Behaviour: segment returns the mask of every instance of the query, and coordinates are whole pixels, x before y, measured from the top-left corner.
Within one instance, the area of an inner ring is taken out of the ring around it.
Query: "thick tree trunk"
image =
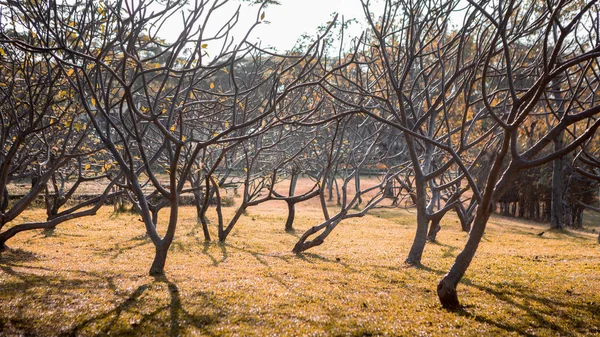
[[[287,200],[288,212],[288,217],[286,221],[285,228],[285,232],[294,232],[293,224],[295,216],[295,203],[297,202],[291,200]],[[299,175],[300,174],[296,171],[291,175],[290,186],[288,192],[288,196],[292,198],[295,194],[295,191]],[[332,184],[330,181],[330,189],[329,194],[331,198],[332,192],[331,190]]]
[[[164,275],[164,269],[166,261],[169,245],[161,242],[161,243],[155,246],[156,250],[155,257],[150,269],[149,274],[151,276],[159,276]]]
[[[289,201],[287,201],[288,211],[288,215],[285,226],[285,231],[288,232],[294,232],[293,224],[295,216],[295,202]]]
[[[1,252],[7,249],[8,248],[5,243],[7,239],[7,238],[4,237],[4,235],[0,235],[0,252]]]
[[[4,187],[2,195],[2,199],[0,203],[0,211],[5,214],[9,204],[9,195],[8,191],[6,187]]]
[[[474,221],[472,229],[465,247],[457,257],[453,265],[450,270],[439,283],[437,287],[438,296],[443,307],[449,309],[457,309],[460,305],[456,290],[458,284],[464,275],[470,264],[475,254],[486,227],[487,222],[491,213],[488,211],[481,210]]]
[[[417,230],[414,239],[413,243],[410,250],[407,259],[404,261],[408,264],[413,265],[420,265],[422,256],[427,240],[428,223],[424,209],[423,211],[417,211]]]

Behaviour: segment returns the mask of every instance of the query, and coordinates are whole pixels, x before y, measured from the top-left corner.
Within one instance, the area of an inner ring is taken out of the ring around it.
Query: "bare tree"
[[[484,232],[494,204],[506,189],[519,171],[546,164],[571,152],[593,137],[600,123],[597,117],[600,112],[596,96],[598,81],[589,71],[597,63],[598,49],[597,42],[598,26],[588,24],[597,21],[597,10],[594,0],[564,16],[569,4],[563,1],[547,2],[542,5],[534,2],[524,3],[509,1],[498,3],[468,1],[487,21],[487,25],[482,25],[479,29],[485,29],[487,37],[477,48],[488,51],[484,62],[478,65],[478,95],[485,106],[482,110],[498,129],[498,137],[494,146],[494,155],[482,189],[482,195],[467,243],[451,268],[438,285],[438,295],[443,306],[455,309],[459,304],[456,287],[472,260]],[[546,119],[550,121],[530,146],[525,129],[535,121]],[[552,92],[556,91],[557,81],[563,89],[564,113],[556,113]],[[565,138],[563,146],[557,149],[550,147],[563,134]],[[519,45],[527,45],[525,54],[520,51]],[[554,32],[558,35],[553,44],[551,36]]]
[[[61,5],[53,1],[42,4],[16,4],[10,9],[23,20],[20,25],[49,38],[28,42],[17,39],[7,39],[21,49],[48,56],[63,67],[96,133],[113,157],[115,166],[125,177],[124,187],[128,192],[156,249],[155,258],[150,270],[151,275],[163,274],[167,253],[176,233],[180,195],[187,190],[186,183],[193,169],[198,167],[197,157],[206,149],[214,146],[229,150],[232,143],[247,144],[280,122],[280,117],[274,117],[285,97],[302,83],[313,66],[308,63],[292,76],[287,76],[302,60],[321,57],[319,37],[303,56],[285,57],[268,54],[247,41],[252,29],[263,21],[262,7],[257,10],[255,22],[237,42],[231,35],[239,17],[239,9],[223,22],[214,22],[212,14],[228,2],[216,0],[189,4],[185,1],[174,1],[163,4],[135,3],[116,1],[104,4],[82,1]],[[182,15],[184,27],[178,38],[171,43],[157,37],[157,30],[175,14]],[[166,231],[161,236],[157,223],[157,211],[167,205],[169,209]],[[217,87],[215,81],[219,72],[228,73],[228,82],[222,87]],[[206,174],[206,192],[213,175]],[[209,44],[217,51],[211,55],[207,51]],[[214,192],[218,193],[217,184],[213,181]],[[249,61],[252,66],[241,66]],[[275,62],[265,61],[277,57]]]
[[[104,180],[108,176],[103,173],[96,174],[90,159],[98,155],[103,147],[94,143],[90,136],[90,131],[77,113],[78,104],[72,100],[72,95],[60,66],[48,58],[36,57],[23,52],[7,44],[0,44],[2,52],[0,59],[0,108],[2,112],[0,119],[0,191],[0,202],[1,206],[0,223],[0,248],[5,248],[5,242],[20,232],[37,229],[53,229],[62,222],[85,216],[94,215],[108,197],[112,196],[109,188],[115,183],[109,183],[104,192],[85,200],[74,201],[74,193],[79,190],[82,184],[94,180]],[[47,218],[44,220],[8,225],[43,196],[47,210]],[[30,182],[30,189],[23,191],[14,190],[9,184],[20,181]],[[14,35],[15,33],[4,30],[2,34]]]

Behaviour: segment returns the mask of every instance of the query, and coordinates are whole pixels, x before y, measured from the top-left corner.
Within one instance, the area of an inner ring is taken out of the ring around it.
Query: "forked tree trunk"
[[[242,204],[238,210],[236,212],[234,216],[230,221],[227,227],[223,229],[223,226],[219,226],[218,230],[219,230],[218,234],[219,240],[220,242],[224,242],[231,231],[234,227],[237,222],[244,213],[247,208],[247,204]],[[220,209],[218,209],[218,212],[220,212]]]
[[[161,241],[161,243],[155,246],[155,257],[151,266],[149,274],[151,276],[157,276],[164,275],[164,269],[166,261],[169,245],[168,245]]]
[[[455,210],[457,214],[458,215],[462,230],[468,233],[470,230],[473,219],[473,216],[470,215],[471,206],[469,206],[466,210],[462,203],[459,203],[455,209]]]
[[[503,190],[512,180],[516,172],[512,171],[508,168],[503,174],[503,180],[499,181],[502,162],[508,151],[510,143],[510,137],[506,135],[496,158],[493,163],[486,181],[486,188],[472,224],[468,239],[463,249],[456,258],[454,263],[447,274],[442,279],[438,284],[437,289],[438,296],[443,307],[449,309],[455,309],[461,306],[457,295],[456,288],[469,266],[477,250],[478,246],[485,231],[488,219],[493,211],[493,206],[496,200],[493,199],[494,194],[503,195]]]

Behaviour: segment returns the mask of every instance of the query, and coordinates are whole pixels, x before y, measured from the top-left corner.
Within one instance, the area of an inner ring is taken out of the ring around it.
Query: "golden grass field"
[[[366,217],[342,222],[322,245],[298,256],[290,252],[300,233],[323,220],[320,211],[312,202],[298,206],[295,234],[284,233],[285,203],[271,202],[249,209],[224,244],[203,242],[193,207],[182,207],[177,235],[168,257],[165,277],[156,279],[147,275],[154,253],[153,244],[146,238],[143,225],[134,214],[112,214],[112,207],[104,207],[96,217],[80,219],[60,225],[54,233],[35,232],[23,233],[6,244],[11,248],[0,255],[0,336],[89,336],[96,335],[163,336],[493,336],[501,335],[555,336],[600,335],[600,249],[594,233],[546,231],[542,237],[535,235],[545,229],[544,225],[499,217],[493,217],[475,259],[458,289],[463,309],[454,313],[441,308],[435,291],[437,283],[453,262],[467,237],[452,214],[446,218],[436,244],[427,244],[421,268],[408,267],[403,263],[415,231],[414,214],[404,209],[377,209]],[[20,220],[31,220],[44,216],[44,209],[27,211]],[[216,238],[215,213],[210,209],[211,229]],[[225,208],[226,215],[231,216],[235,208]]]

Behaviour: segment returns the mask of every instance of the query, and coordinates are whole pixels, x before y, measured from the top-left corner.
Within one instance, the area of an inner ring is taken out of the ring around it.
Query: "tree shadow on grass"
[[[24,250],[19,248],[15,249],[9,248],[8,247],[4,250],[0,250],[0,264],[11,264],[25,262],[29,262],[34,261],[40,259],[35,253]]]
[[[473,319],[478,322],[491,325],[512,334],[516,333],[525,336],[534,336],[538,334],[535,330],[542,329],[549,329],[554,334],[562,336],[573,336],[600,332],[600,303],[589,302],[585,303],[576,303],[562,300],[558,300],[547,294],[519,285],[500,283],[490,286],[481,285],[467,278],[460,281],[462,286],[475,288],[492,296],[500,303],[512,308],[524,311],[525,315],[514,317],[510,322],[501,318],[490,317],[483,312],[477,312],[477,303],[464,305],[460,308],[453,311],[458,315]],[[443,271],[420,265],[419,269],[439,275],[444,275]],[[595,326],[591,325],[589,320],[581,319],[582,315],[595,318]],[[557,324],[552,320],[558,317],[562,324]],[[564,311],[569,311],[570,315],[560,314]]]
[[[61,336],[75,336],[83,334],[90,334],[89,329],[92,329],[94,335],[117,335],[121,336],[128,335],[143,336],[158,335],[179,336],[185,333],[186,329],[193,328],[200,330],[202,336],[213,336],[214,334],[208,329],[211,325],[219,323],[223,315],[221,310],[216,314],[200,314],[192,313],[183,306],[181,294],[178,285],[164,276],[158,276],[152,282],[140,285],[121,302],[111,309],[86,319],[61,334]],[[157,284],[165,284],[169,299],[167,304],[155,306],[146,297],[152,296],[148,293],[163,290],[163,287],[157,287]],[[210,307],[216,302],[206,295],[202,297],[197,294],[193,298],[209,301]],[[140,313],[140,307],[146,309],[149,305],[153,308],[149,311]],[[128,319],[132,314],[135,318],[134,320]]]
[[[197,240],[199,244],[203,246],[201,253],[210,259],[210,260],[215,267],[222,263],[226,261],[228,257],[227,248],[227,244],[223,242],[218,242],[203,241]],[[221,256],[219,258],[213,254],[210,249],[214,245],[218,246],[220,251]]]
[[[527,317],[535,323],[534,327],[550,329],[555,333],[562,336],[573,336],[581,334],[600,333],[600,303],[588,302],[582,301],[578,303],[577,302],[553,298],[545,293],[533,291],[527,287],[516,285],[508,285],[504,284],[498,284],[494,287],[472,284],[470,285],[493,296],[500,301],[504,302],[527,313]],[[585,320],[584,316],[596,318],[594,323]],[[563,324],[558,324],[552,321],[558,317]],[[568,315],[563,313],[568,311]],[[524,317],[521,321],[525,321]]]
[[[142,336],[159,335],[177,336],[184,335],[190,330],[194,330],[202,335],[213,335],[209,328],[221,321],[225,311],[218,306],[218,302],[211,293],[196,293],[185,300],[190,303],[189,308],[184,307],[181,294],[177,284],[163,276],[140,285],[132,290],[119,288],[113,275],[75,270],[63,270],[61,274],[51,269],[18,264],[24,259],[4,257],[0,262],[0,272],[10,276],[2,281],[2,292],[0,299],[19,299],[26,303],[44,308],[57,305],[56,298],[63,298],[68,301],[57,307],[58,311],[31,319],[32,311],[26,307],[16,306],[11,310],[0,313],[0,335],[46,335],[53,331],[61,336],[96,335]],[[105,300],[101,302],[109,303],[109,308],[100,311],[78,312],[74,317],[68,306],[81,304],[83,308],[98,308],[102,297],[113,297],[117,294],[123,294],[115,301]],[[163,300],[167,291],[167,303]],[[62,331],[55,331],[60,327]]]
[[[501,316],[497,318],[492,313],[482,312],[477,308],[477,302],[466,305],[454,312],[458,315],[467,317],[481,323],[488,324],[504,331],[508,334],[519,334],[525,336],[531,336],[536,335],[536,330],[544,329],[548,332],[563,336],[587,335],[596,333],[600,333],[600,303],[580,301],[581,302],[558,299],[550,294],[539,290],[518,285],[501,283],[489,286],[481,285],[469,278],[464,277],[461,282],[461,286],[474,288],[493,296],[497,302],[502,303],[506,311],[512,308],[526,313],[509,321],[503,320]],[[349,272],[367,272],[377,279],[381,273],[372,270],[383,269],[390,271],[400,271],[406,267],[396,267],[377,265],[370,265],[371,271],[359,270],[344,262],[328,258],[312,253],[306,253],[298,257],[305,260],[315,259],[325,262],[336,263],[346,267]],[[413,268],[434,274],[439,278],[447,272],[421,264]],[[444,245],[450,251],[452,246]],[[381,278],[382,282],[389,279]]]
[[[166,283],[170,298],[170,299],[167,309],[169,313],[169,336],[180,336],[182,332],[180,326],[191,323],[195,327],[201,329],[203,335],[213,336],[214,334],[205,328],[219,322],[221,318],[222,314],[204,314],[200,315],[191,313],[182,305],[181,294],[177,284],[171,281],[165,276],[156,276],[154,283]],[[201,292],[197,292],[194,297],[206,301],[208,305],[213,306],[215,301],[211,297],[210,293]]]

